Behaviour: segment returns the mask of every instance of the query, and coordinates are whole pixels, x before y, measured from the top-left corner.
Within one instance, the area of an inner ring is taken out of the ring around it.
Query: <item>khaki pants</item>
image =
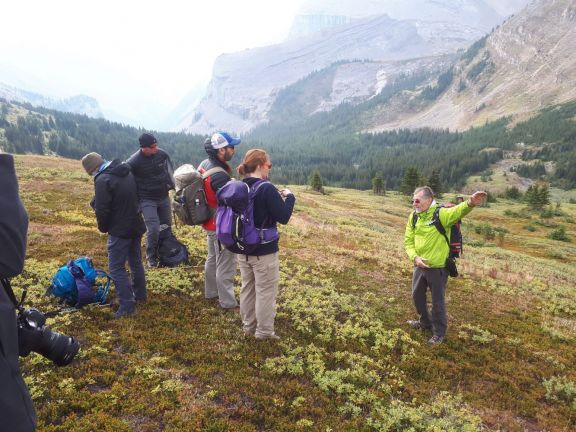
[[[238,304],[235,297],[234,288],[234,280],[237,266],[236,255],[225,248],[220,246],[215,231],[207,231],[207,245],[208,253],[205,265],[205,298],[209,299],[218,297],[220,306],[225,309],[236,308]]]
[[[242,279],[242,286],[240,294],[240,310],[244,332],[248,334],[253,334],[258,337],[265,337],[274,335],[274,323],[276,312],[276,299],[278,291],[279,277],[279,259],[278,252],[261,256],[253,256],[237,255]]]

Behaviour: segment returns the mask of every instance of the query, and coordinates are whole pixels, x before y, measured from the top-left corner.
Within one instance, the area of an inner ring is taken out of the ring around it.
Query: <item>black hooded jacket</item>
[[[126,162],[130,167],[136,181],[139,199],[155,200],[159,201],[168,197],[168,191],[174,188],[173,169],[172,163],[167,153],[163,149],[158,149],[157,153],[149,156],[145,156],[140,149],[132,155]]]
[[[95,177],[95,196],[93,204],[96,214],[98,229],[115,237],[126,238],[134,238],[142,235],[146,230],[139,208],[136,183],[134,177],[130,171],[130,166],[115,159],[110,165]]]
[[[35,429],[36,417],[33,405],[27,389],[19,370],[18,339],[15,308],[4,287],[0,283],[0,430],[19,432],[29,432]],[[10,278],[21,273],[24,266],[28,220],[27,214],[18,195],[18,185],[15,173],[13,157],[7,154],[0,154],[0,246],[0,278]]]

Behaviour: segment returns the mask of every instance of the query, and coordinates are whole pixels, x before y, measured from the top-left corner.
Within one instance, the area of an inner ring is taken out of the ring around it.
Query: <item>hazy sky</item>
[[[0,69],[0,82],[10,69],[25,82],[27,76],[42,79],[46,88],[59,95],[86,94],[97,98],[103,108],[133,115],[143,109],[141,105],[156,101],[157,105],[173,108],[185,94],[199,82],[209,79],[214,59],[220,54],[280,42],[287,34],[294,16],[303,0],[203,0],[191,1],[103,0],[96,1],[46,0],[3,0],[1,9],[2,19],[0,26]]]

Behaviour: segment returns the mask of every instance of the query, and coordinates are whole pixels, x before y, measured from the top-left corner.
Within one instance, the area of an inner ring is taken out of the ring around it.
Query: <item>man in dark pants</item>
[[[213,217],[202,225],[207,234],[207,247],[208,251],[205,266],[205,299],[218,298],[220,306],[224,311],[237,310],[238,306],[234,291],[234,278],[236,273],[237,263],[236,255],[220,245],[216,236],[215,218]],[[208,158],[201,162],[198,168],[199,172],[203,174],[205,191],[208,205],[216,211],[218,204],[216,195],[219,189],[227,183],[231,178],[232,169],[228,163],[232,158],[235,152],[235,146],[241,143],[240,138],[235,138],[224,132],[217,132],[205,141],[204,145]]]
[[[414,328],[432,330],[433,334],[428,343],[432,345],[437,345],[443,342],[447,328],[447,321],[445,303],[445,295],[448,273],[445,267],[449,252],[449,246],[444,235],[440,233],[434,224],[433,219],[437,206],[431,187],[425,186],[417,188],[414,192],[412,201],[414,210],[410,215],[406,226],[404,243],[406,252],[414,267],[412,286],[412,295],[415,307],[420,316],[419,320],[411,320],[407,323]],[[486,197],[486,192],[477,191],[468,200],[453,207],[444,207],[439,209],[438,218],[447,233],[450,233],[450,226],[466,215]],[[432,316],[428,311],[426,292],[430,288],[432,299]],[[416,224],[412,222],[416,216]]]
[[[120,318],[131,315],[135,312],[135,304],[146,300],[146,286],[145,275],[141,255],[141,238],[146,229],[140,212],[136,191],[136,183],[130,171],[129,165],[118,160],[104,161],[98,153],[89,153],[83,157],[82,162],[84,168],[88,174],[94,176],[95,194],[93,205],[96,214],[98,229],[104,233],[108,233],[108,239],[107,244],[110,275],[114,282],[119,302],[119,307],[115,314],[115,318]],[[132,278],[130,279],[125,266],[128,261]]]
[[[27,388],[22,378],[19,367],[19,351],[15,307],[6,290],[4,284],[0,284],[0,430],[14,432],[27,432],[34,431],[36,426],[36,414]],[[0,246],[0,279],[6,279],[16,276],[22,272],[25,258],[28,217],[18,195],[18,185],[12,156],[0,153]]]
[[[126,161],[129,165],[136,181],[140,206],[147,229],[147,244],[146,251],[148,267],[156,267],[158,263],[158,244],[160,225],[166,225],[171,226],[171,205],[168,190],[174,189],[173,166],[169,156],[165,151],[159,148],[155,137],[149,133],[144,133],[139,137],[140,149],[136,152]]]

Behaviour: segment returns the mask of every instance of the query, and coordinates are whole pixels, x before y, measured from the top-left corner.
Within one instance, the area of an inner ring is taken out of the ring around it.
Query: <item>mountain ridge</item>
[[[447,54],[466,48],[503,19],[489,4],[479,0],[461,0],[456,4],[447,1],[413,0],[399,6],[396,1],[377,1],[347,2],[342,6],[332,4],[317,15],[310,15],[312,20],[326,18],[326,26],[322,25],[320,29],[271,47],[265,47],[219,56],[214,65],[213,76],[205,96],[188,118],[189,124],[187,131],[205,133],[221,128],[243,133],[264,122],[278,92],[308,75],[341,60],[356,60],[388,61]],[[519,0],[515,5],[519,7],[526,2]],[[366,88],[360,88],[360,92],[366,92]],[[480,9],[486,13],[479,14]]]
[[[552,0],[535,2],[526,7],[521,14],[517,14],[487,36],[484,45],[478,49],[473,58],[462,60],[455,65],[454,79],[450,88],[435,102],[422,111],[412,114],[399,111],[397,121],[379,123],[375,115],[373,126],[365,129],[370,132],[389,130],[400,127],[445,127],[455,130],[461,130],[512,114],[521,117],[528,116],[547,106],[563,103],[576,99],[576,56],[565,55],[576,48],[576,6],[573,0]]]
[[[78,95],[62,98],[55,98],[5,84],[0,82],[0,98],[13,101],[20,102],[29,103],[35,106],[39,106],[60,111],[69,112],[77,114],[84,114],[93,118],[103,118],[104,116],[98,102],[95,98],[85,95]]]

